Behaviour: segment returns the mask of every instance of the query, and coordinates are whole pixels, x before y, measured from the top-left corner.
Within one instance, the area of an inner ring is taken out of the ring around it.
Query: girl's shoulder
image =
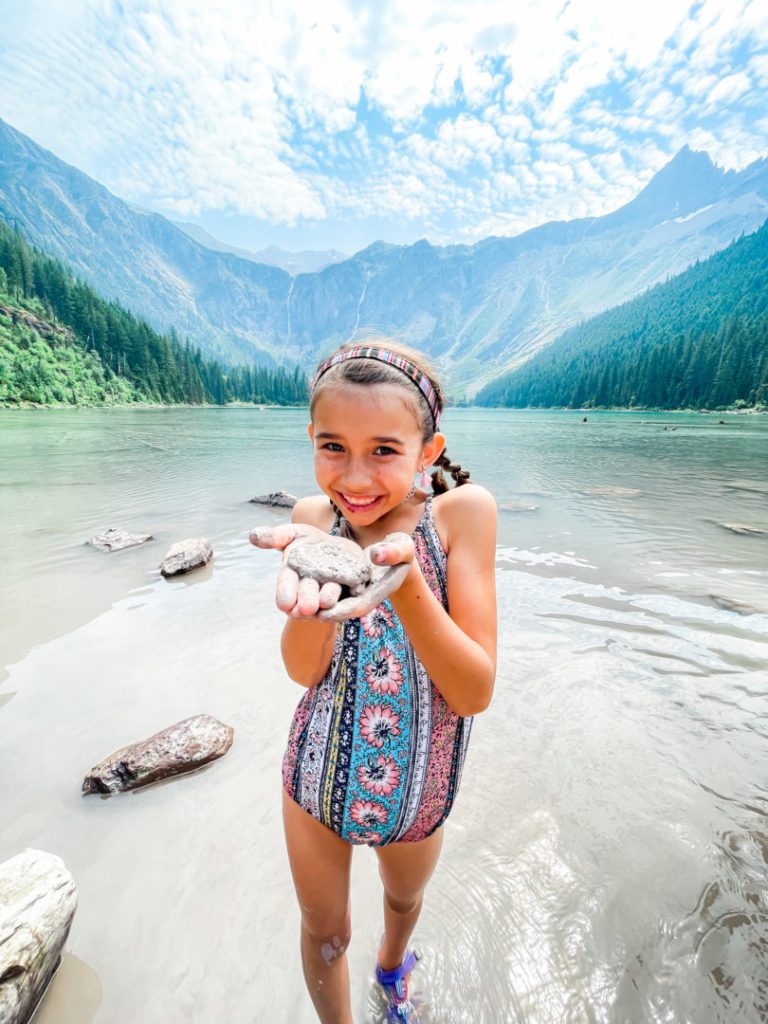
[[[482,543],[486,537],[495,544],[497,510],[495,500],[490,492],[479,484],[471,483],[447,491],[432,498],[433,513],[439,536],[445,541],[444,546],[447,552],[459,541],[469,537]]]
[[[330,530],[335,520],[335,514],[326,495],[321,494],[302,498],[298,500],[292,511],[291,522],[305,524],[314,526],[325,531]]]

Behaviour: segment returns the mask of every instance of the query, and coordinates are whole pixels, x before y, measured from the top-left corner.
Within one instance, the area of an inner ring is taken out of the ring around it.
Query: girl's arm
[[[448,492],[439,498],[441,526],[444,530],[449,556],[447,562],[448,614],[431,591],[415,558],[410,575],[390,599],[419,659],[436,687],[454,712],[464,717],[473,715],[487,708],[492,694],[496,668],[496,637],[497,633],[495,587],[496,508],[494,498],[482,487],[473,483]],[[385,561],[397,561],[397,553],[387,549]]]
[[[286,670],[291,679],[306,687],[311,687],[320,681],[325,675],[331,662],[335,644],[337,624],[333,622],[323,622],[307,619],[295,619],[289,617],[284,625],[281,642],[281,651]],[[327,498],[312,497],[299,500],[292,510],[291,522],[307,524],[328,532],[331,522]]]

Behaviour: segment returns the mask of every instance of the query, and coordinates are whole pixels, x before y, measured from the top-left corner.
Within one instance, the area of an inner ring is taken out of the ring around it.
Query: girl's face
[[[345,383],[328,387],[317,398],[309,433],[314,443],[314,468],[317,481],[324,493],[340,508],[351,525],[368,526],[401,504],[412,487],[414,474],[424,466],[431,465],[443,450],[444,438],[437,433],[425,445],[415,411],[403,389],[392,384],[358,385]]]

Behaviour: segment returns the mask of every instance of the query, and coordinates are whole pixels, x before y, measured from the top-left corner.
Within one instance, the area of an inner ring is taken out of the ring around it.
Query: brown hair
[[[435,425],[431,409],[419,386],[397,367],[374,358],[351,358],[334,365],[324,372],[313,389],[310,401],[310,413],[314,410],[318,396],[329,387],[344,383],[363,385],[393,384],[408,394],[425,443],[431,439],[435,432]],[[438,410],[443,411],[445,399],[442,387],[434,369],[420,352],[387,338],[377,336],[364,339],[371,346],[395,353],[410,361],[429,378],[437,398]],[[444,449],[434,464],[436,468],[431,475],[433,494],[441,494],[449,489],[443,470],[450,472],[456,487],[469,482],[470,472],[451,460]],[[360,345],[360,341],[345,343],[335,351],[340,352]]]

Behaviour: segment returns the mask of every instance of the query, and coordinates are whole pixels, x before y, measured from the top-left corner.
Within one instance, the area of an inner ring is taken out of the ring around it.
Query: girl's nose
[[[345,484],[349,489],[364,492],[367,486],[369,486],[372,480],[371,467],[366,459],[358,459],[352,458],[348,462],[345,468],[344,476]]]

